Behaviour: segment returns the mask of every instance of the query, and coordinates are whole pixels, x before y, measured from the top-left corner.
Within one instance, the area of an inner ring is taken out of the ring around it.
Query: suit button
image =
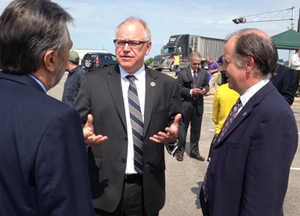
[[[121,158],[121,162],[124,163],[127,161],[123,158],[122,160]]]

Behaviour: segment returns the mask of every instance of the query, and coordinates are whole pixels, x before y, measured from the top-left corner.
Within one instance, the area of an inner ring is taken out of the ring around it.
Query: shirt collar
[[[191,67],[192,66],[189,66],[190,68],[191,73],[195,72],[194,71]],[[197,73],[198,71],[198,67],[196,71]]]
[[[145,66],[143,63],[143,65],[138,71],[133,74],[130,74],[124,69],[119,65],[121,78],[123,79],[126,78],[127,75],[133,75],[135,76],[137,80],[141,80],[142,77],[145,77]]]
[[[41,81],[31,74],[26,74],[33,79],[41,86],[44,91],[45,92],[46,92],[46,88],[45,87]]]
[[[264,86],[270,81],[270,78],[265,78],[248,89],[240,96],[240,99],[243,106],[245,106],[245,104],[249,101],[251,97],[255,94]]]

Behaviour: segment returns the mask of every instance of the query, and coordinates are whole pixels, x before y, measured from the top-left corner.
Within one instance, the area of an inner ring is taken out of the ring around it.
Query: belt
[[[128,181],[142,177],[142,175],[138,174],[125,174],[124,178],[126,179],[124,180],[130,180]]]

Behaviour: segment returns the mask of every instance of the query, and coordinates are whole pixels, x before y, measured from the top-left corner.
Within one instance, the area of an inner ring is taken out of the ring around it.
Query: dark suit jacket
[[[94,120],[93,124],[96,134],[108,136],[108,140],[100,146],[94,147],[89,151],[89,164],[92,195],[94,200],[94,207],[109,212],[114,211],[121,200],[127,155],[127,131],[119,65],[117,65],[97,71],[88,73],[84,76],[82,84],[77,97],[73,105],[79,112],[84,124],[89,113],[93,114]],[[165,200],[165,174],[164,145],[155,143],[149,140],[149,138],[160,131],[164,131],[165,127],[171,125],[176,114],[181,113],[181,102],[180,91],[176,80],[160,72],[151,70],[146,67],[146,91],[144,121],[143,178],[143,185],[144,203],[147,214],[152,215],[156,213],[163,207]],[[183,123],[181,123],[179,136],[179,140],[185,140],[185,132]]]
[[[193,87],[193,79],[191,71],[190,66],[188,66],[180,71],[177,79],[180,87],[182,100],[184,100],[191,97],[190,92],[190,91]],[[207,78],[207,71],[203,69],[198,68],[197,73],[197,83],[196,87],[198,88],[202,87],[206,89],[206,92],[210,91],[209,90],[209,86]],[[198,94],[197,97],[197,112],[200,114],[204,113],[203,112],[203,95]]]
[[[271,80],[273,84],[288,103],[290,105],[294,104],[293,103],[296,90],[295,89],[295,81],[294,74],[293,70],[283,65],[278,65],[277,68],[276,73],[271,78]]]
[[[75,109],[71,108],[55,99],[48,96],[37,83],[30,77],[26,75],[19,76],[7,74],[0,71],[0,117],[1,121],[0,128],[0,208],[0,215],[18,216],[53,215],[76,215],[81,216],[90,215],[94,215],[88,178],[87,159],[81,124],[79,114]]]
[[[282,207],[288,184],[290,166],[297,148],[298,140],[298,135],[296,123],[293,112],[272,84],[270,81],[252,97],[242,109],[226,132],[222,139],[214,144],[210,163],[208,187],[208,199],[210,216],[220,216],[253,215],[276,216],[283,215]]]

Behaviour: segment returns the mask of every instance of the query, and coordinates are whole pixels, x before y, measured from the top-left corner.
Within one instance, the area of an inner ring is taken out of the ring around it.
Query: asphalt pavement
[[[186,152],[184,155],[184,159],[182,162],[178,162],[175,157],[169,155],[165,150],[166,168],[166,202],[164,207],[160,212],[160,216],[201,216],[202,213],[198,196],[202,182],[208,163],[207,161],[202,162],[188,157],[189,149],[187,144]],[[300,209],[299,205],[300,197],[300,158],[299,147],[291,167],[288,191],[284,203],[284,216],[296,216],[300,215]],[[215,131],[212,119],[213,96],[207,96],[204,100],[204,111],[199,146],[200,154],[206,158],[207,158],[208,153],[211,141]],[[67,76],[66,72],[59,84],[48,92],[49,95],[61,101],[64,82]],[[298,135],[299,133],[300,111],[300,98],[295,98],[295,101],[292,107],[298,127]],[[163,73],[174,76],[175,72],[170,72],[164,71]],[[187,142],[189,142],[189,132],[187,138]],[[225,200],[228,197],[224,197]]]

